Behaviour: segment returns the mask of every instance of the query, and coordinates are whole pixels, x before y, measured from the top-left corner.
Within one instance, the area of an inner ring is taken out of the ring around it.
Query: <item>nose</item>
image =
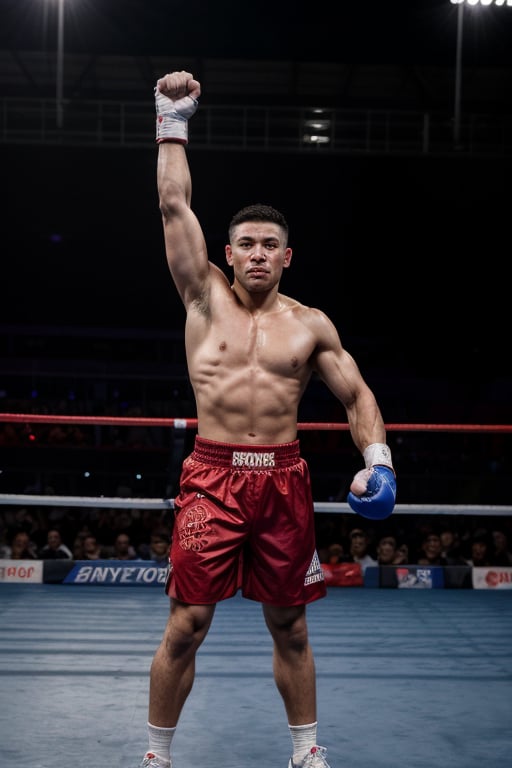
[[[255,245],[253,250],[251,254],[251,260],[260,262],[266,259],[266,254],[263,246],[257,245]]]

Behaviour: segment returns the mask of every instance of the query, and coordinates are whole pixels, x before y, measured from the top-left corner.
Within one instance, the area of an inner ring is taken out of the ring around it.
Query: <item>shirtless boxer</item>
[[[381,410],[352,357],[343,347],[334,324],[321,310],[305,306],[279,291],[280,277],[293,260],[285,217],[271,206],[258,204],[242,209],[231,220],[225,257],[234,274],[232,283],[218,266],[209,261],[202,229],[191,207],[191,179],[186,153],[188,122],[197,109],[201,86],[191,73],[179,71],[160,78],[155,89],[158,156],[157,180],[168,267],[186,310],[185,342],[189,375],[197,404],[198,430],[193,452],[183,461],[179,493],[175,500],[175,518],[166,591],[170,598],[170,617],[151,666],[148,721],[148,748],[139,768],[171,768],[172,739],[194,679],[196,654],[208,631],[218,602],[240,591],[244,597],[262,603],[263,617],[273,640],[273,675],[286,712],[293,750],[287,768],[328,768],[325,748],[317,744],[316,674],[306,619],[306,605],[327,593],[315,547],[313,500],[307,463],[301,458],[297,436],[298,403],[315,372],[345,407],[351,436],[366,463],[353,480],[348,500],[355,512],[372,519],[387,517],[393,510],[397,488]]]

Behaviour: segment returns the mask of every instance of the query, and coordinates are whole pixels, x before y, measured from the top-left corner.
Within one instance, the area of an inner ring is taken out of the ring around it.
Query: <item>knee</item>
[[[181,631],[175,631],[172,627],[168,627],[164,635],[162,642],[163,650],[165,651],[166,655],[174,658],[183,656],[193,651],[195,645],[194,634]]]
[[[173,658],[178,658],[188,656],[195,653],[205,638],[211,623],[211,614],[206,612],[195,611],[191,608],[187,610],[177,611],[172,613],[167,624],[162,642],[162,648],[165,654]]]
[[[309,645],[307,624],[304,612],[284,611],[267,617],[267,625],[275,644],[279,647],[288,649],[297,652],[303,651]]]

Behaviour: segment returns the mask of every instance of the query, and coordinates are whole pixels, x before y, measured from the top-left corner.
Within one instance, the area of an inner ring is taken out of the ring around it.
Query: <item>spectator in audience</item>
[[[74,538],[72,550],[74,560],[84,560],[84,541],[87,536],[94,536],[92,527],[87,523],[82,520]]]
[[[394,565],[404,563],[397,549],[397,543],[396,538],[392,535],[383,535],[378,541],[376,550],[377,558],[377,563],[380,565]]]
[[[4,548],[4,558],[9,559],[32,560],[37,559],[37,552],[36,545],[31,540],[28,533],[22,530],[16,532],[12,538],[10,546],[9,545]]]
[[[435,566],[433,565],[445,566],[448,564],[447,560],[442,554],[442,544],[440,534],[432,530],[427,532],[424,536],[417,560],[417,564]]]
[[[106,548],[99,544],[95,536],[91,534],[84,537],[83,541],[82,556],[82,560],[90,560],[109,559],[109,554]]]
[[[73,559],[73,555],[71,551],[62,540],[61,534],[59,530],[52,527],[47,534],[47,541],[46,545],[42,547],[39,553],[39,557],[42,559]]]
[[[494,544],[493,565],[498,566],[512,566],[512,553],[509,549],[508,538],[504,529],[502,528],[495,527],[492,532],[492,536]]]
[[[83,545],[85,536],[81,535],[77,535],[74,540],[73,545],[72,552],[74,560],[84,560],[84,549]]]
[[[125,533],[119,533],[116,538],[112,549],[111,558],[118,560],[135,560],[139,558],[134,548],[131,543],[130,537]]]
[[[458,533],[456,529],[450,525],[444,525],[440,531],[441,549],[441,554],[446,560],[447,564],[452,565],[457,565],[464,564],[465,560],[462,555],[461,547]]]
[[[149,545],[143,543],[139,548],[139,555],[145,560],[151,560],[161,564],[167,565],[169,561],[169,552],[171,536],[168,530],[163,528],[155,529],[151,535]]]
[[[475,567],[487,567],[493,565],[493,545],[491,537],[486,529],[478,529],[473,535],[470,544],[470,550],[466,563]]]
[[[375,566],[379,563],[369,554],[369,538],[367,533],[362,528],[358,527],[351,530],[349,535],[350,547],[350,556],[347,561],[360,563],[363,574],[368,566]]]
[[[402,541],[397,547],[395,561],[395,565],[399,565],[406,564],[410,563],[409,544],[405,541]]]

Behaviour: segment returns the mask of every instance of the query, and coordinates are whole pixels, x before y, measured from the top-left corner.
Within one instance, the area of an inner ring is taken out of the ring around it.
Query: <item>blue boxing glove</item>
[[[366,518],[374,520],[385,519],[391,515],[395,506],[396,494],[396,481],[391,459],[391,454],[388,445],[375,443],[365,449],[364,454],[366,469],[359,471],[353,479],[347,501],[354,512]]]

